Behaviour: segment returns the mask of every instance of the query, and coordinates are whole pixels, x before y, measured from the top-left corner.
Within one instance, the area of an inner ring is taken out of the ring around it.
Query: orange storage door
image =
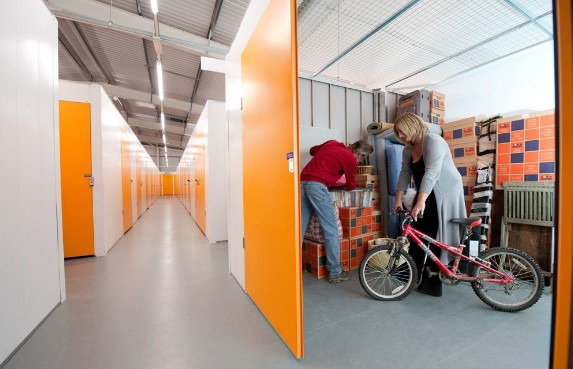
[[[245,287],[246,291],[294,355],[298,358],[303,357],[303,337],[301,267],[300,205],[298,158],[298,90],[296,36],[296,2],[289,0],[272,0],[269,4],[242,54],[243,126],[243,141],[244,230],[245,240]]]
[[[136,162],[136,188],[137,210],[137,217],[140,218],[143,212],[142,199],[142,185],[143,187],[142,178],[142,167],[141,169],[142,163],[139,153],[137,153]]]
[[[174,188],[174,178],[173,174],[163,174],[161,175],[162,183],[162,193],[164,196],[173,195],[174,193],[173,186]]]
[[[204,131],[197,133],[196,142],[198,143],[196,156],[194,160],[194,183],[190,183],[192,187],[193,185],[195,194],[194,198],[195,202],[195,220],[201,230],[206,234],[206,200],[205,177],[205,160],[206,162],[205,151],[206,133]]]
[[[131,176],[130,142],[126,134],[122,131],[121,150],[122,180],[122,199],[123,229],[124,233],[130,229],[133,223],[132,207]]]
[[[93,199],[91,181],[92,168],[91,145],[91,127],[90,104],[65,101],[59,101],[60,162],[61,173],[62,212],[64,258],[94,255]]]

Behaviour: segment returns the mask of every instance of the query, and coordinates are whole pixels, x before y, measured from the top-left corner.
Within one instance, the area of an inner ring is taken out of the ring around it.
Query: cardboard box
[[[449,145],[457,145],[465,143],[473,142],[477,142],[479,138],[481,130],[481,126],[476,123],[476,116],[468,118],[447,123],[442,126],[442,135]]]
[[[496,162],[495,189],[503,189],[503,182],[510,181],[521,182],[554,181],[556,172],[555,150],[555,110],[549,110],[504,118],[497,121]]]
[[[343,232],[342,237],[345,238],[356,237],[365,234],[373,232],[372,227],[372,207],[368,207],[366,208],[343,208],[339,209],[340,213],[340,220]]]
[[[442,93],[435,91],[431,91],[430,96],[430,106],[431,108],[440,110],[444,111],[445,109],[445,95]]]
[[[430,111],[430,123],[434,124],[443,125],[444,125],[445,121],[445,112],[442,110],[437,110],[439,109],[432,108]]]
[[[343,217],[344,218],[355,218],[364,216],[368,215],[372,215],[372,208],[370,207],[348,207],[346,208],[340,208],[339,211],[339,215],[342,222]]]
[[[303,245],[302,259],[303,269],[312,274],[319,279],[326,277],[328,277],[328,272],[326,268],[326,257],[323,243],[319,243],[312,241],[304,240]],[[349,239],[344,239],[340,241],[340,258],[342,270],[346,271],[350,269]]]
[[[474,190],[477,177],[476,175],[472,176],[463,176],[462,179],[463,186],[464,192],[464,196],[471,196],[473,199]]]
[[[453,145],[449,145],[451,153],[453,159],[467,158],[465,159],[471,158],[477,162],[477,141],[473,142],[470,142]]]
[[[350,265],[350,269],[354,269],[359,267],[361,261],[364,255],[368,250],[368,241],[380,237],[380,232],[370,232],[370,233],[355,237],[349,238],[349,245]]]
[[[360,181],[366,181],[364,182],[371,181],[378,181],[379,177],[378,175],[366,174],[356,174],[355,178],[357,182]]]
[[[372,214],[371,218],[372,230],[374,232],[380,232],[382,227],[382,216],[380,211],[373,211]]]

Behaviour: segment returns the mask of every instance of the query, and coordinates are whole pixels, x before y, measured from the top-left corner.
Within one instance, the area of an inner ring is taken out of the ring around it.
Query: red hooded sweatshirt
[[[321,183],[330,189],[343,174],[345,174],[346,180],[346,189],[351,190],[356,189],[356,182],[355,178],[358,168],[358,163],[351,150],[342,143],[334,140],[330,140],[320,145],[313,146],[310,150],[310,155],[314,157],[303,169],[300,177],[301,181],[313,181]]]

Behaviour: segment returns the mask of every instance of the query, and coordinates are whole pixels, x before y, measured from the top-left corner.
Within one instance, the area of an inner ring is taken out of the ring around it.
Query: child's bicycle
[[[481,218],[475,217],[450,220],[464,227],[464,233],[460,246],[453,247],[440,242],[413,228],[413,217],[407,212],[399,208],[394,214],[407,215],[402,223],[402,235],[384,245],[374,247],[366,253],[359,267],[359,279],[364,290],[374,299],[387,301],[400,300],[407,296],[415,286],[419,273],[414,261],[407,251],[408,247],[421,247],[425,253],[440,269],[438,275],[443,284],[454,286],[462,282],[470,282],[476,295],[484,302],[495,309],[507,312],[517,312],[533,306],[539,299],[543,291],[542,271],[534,259],[522,251],[516,249],[501,247],[491,248],[477,257],[469,257],[462,254],[464,244],[472,232],[472,228],[481,224]],[[428,244],[434,244],[454,256],[454,260],[451,266],[445,265],[429,248]],[[461,273],[458,269],[461,260],[467,260],[469,269],[467,273]],[[409,239],[416,246],[410,245]]]

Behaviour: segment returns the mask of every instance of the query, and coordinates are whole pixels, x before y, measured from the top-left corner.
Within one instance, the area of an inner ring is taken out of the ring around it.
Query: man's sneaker
[[[339,283],[345,281],[347,281],[351,279],[351,276],[349,272],[347,271],[343,271],[342,273],[335,277],[328,277],[328,282],[333,283]]]

